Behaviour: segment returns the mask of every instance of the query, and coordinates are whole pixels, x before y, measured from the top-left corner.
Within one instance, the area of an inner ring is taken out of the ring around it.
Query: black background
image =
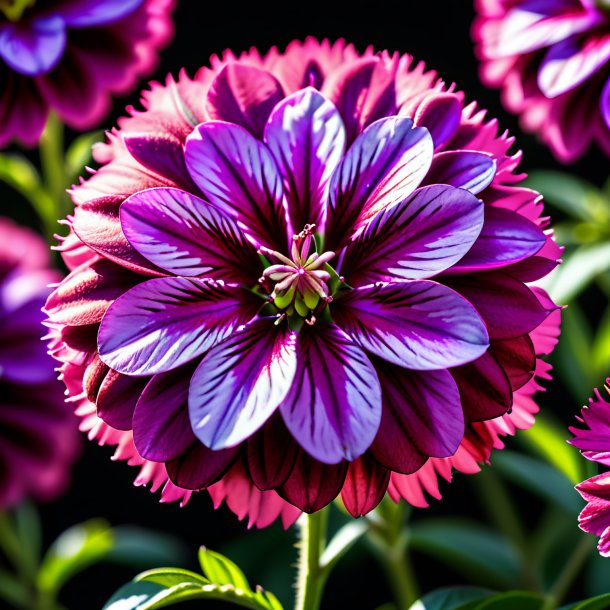
[[[262,53],[275,44],[281,49],[294,38],[302,39],[309,35],[332,40],[343,37],[362,51],[371,44],[377,49],[410,53],[466,92],[467,100],[476,100],[500,121],[501,126],[517,136],[517,145],[524,150],[523,169],[560,168],[547,149],[519,130],[516,119],[501,108],[497,91],[487,90],[479,82],[470,34],[473,12],[470,2],[460,0],[347,2],[253,2],[242,5],[227,1],[182,0],[175,14],[176,32],[173,43],[164,51],[155,78],[162,79],[168,72],[176,76],[183,66],[191,76],[213,54],[228,48],[238,52],[255,45]],[[249,532],[225,507],[215,512],[206,493],[197,494],[186,508],[158,503],[158,496],[131,484],[136,471],[122,463],[110,462],[111,449],[83,442],[83,456],[74,471],[72,487],[57,503],[41,507],[47,543],[69,525],[100,515],[113,524],[137,524],[177,535],[185,544],[193,568],[198,544],[225,551],[246,564],[251,580],[285,595],[293,578],[289,567],[297,557],[293,547],[297,528],[285,532],[276,524],[270,533]],[[331,577],[323,608],[373,608],[390,599],[390,591],[376,565],[363,548],[357,548],[352,558],[344,562]],[[134,576],[132,570],[97,566],[83,574],[67,587],[61,601],[71,610],[93,610],[99,608],[114,589]],[[415,519],[436,514],[465,514],[477,516],[471,484],[466,476],[458,476],[452,485],[443,485],[444,500],[426,511],[415,511]],[[414,564],[424,588],[463,582],[457,575],[417,555]],[[554,382],[540,404],[568,422],[580,405],[573,404],[559,382]],[[608,176],[607,160],[596,150],[569,169],[600,185]],[[10,216],[34,224],[36,218],[16,196],[0,189],[0,194]],[[137,93],[130,98],[117,101],[105,127],[112,126],[128,102],[137,104]],[[519,497],[521,502],[532,502],[533,519],[538,508],[530,497]],[[215,607],[204,603],[201,607]]]

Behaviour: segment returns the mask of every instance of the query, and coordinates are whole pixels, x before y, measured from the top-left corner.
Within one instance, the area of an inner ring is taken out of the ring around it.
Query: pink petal
[[[366,514],[375,508],[383,498],[387,489],[390,477],[390,471],[386,469],[369,456],[365,455],[350,463],[341,494],[341,498],[347,510],[352,516],[357,518]]]

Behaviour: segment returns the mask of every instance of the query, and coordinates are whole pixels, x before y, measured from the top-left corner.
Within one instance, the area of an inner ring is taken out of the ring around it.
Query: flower
[[[518,394],[534,394],[538,354],[551,349],[553,340],[534,340],[558,310],[542,292],[527,285],[555,268],[560,251],[547,232],[540,195],[519,185],[519,154],[507,155],[513,139],[497,133],[497,124],[410,57],[367,51],[360,57],[351,45],[306,40],[262,57],[254,50],[239,57],[228,52],[191,79],[184,74],[144,93],[144,111],[133,111],[94,153],[102,168],[72,190],[76,208],[68,236],[59,247],[71,272],[50,297],[45,308],[55,337],[53,348],[74,401],[86,400],[105,424],[128,435],[141,459],[162,465],[174,487],[190,490],[209,488],[215,502],[225,497],[235,512],[246,517],[262,493],[278,513],[275,497],[310,513],[340,496],[355,517],[372,510],[397,476],[411,476],[433,460],[449,460],[490,419],[497,428],[478,443],[488,453],[499,437],[531,423],[515,406]]]
[[[149,74],[156,65],[159,49],[168,43],[172,35],[173,25],[170,17],[175,0],[0,0],[0,147],[15,139],[29,146],[35,145],[40,137],[49,111],[55,111],[65,123],[76,130],[85,130],[97,125],[110,109],[111,95],[124,95],[132,90],[141,76]]]
[[[584,457],[605,466],[610,466],[610,402],[596,389],[594,393],[594,397],[589,400],[589,405],[583,408],[578,419],[586,428],[571,427],[570,431],[576,436],[570,442],[581,450]],[[579,516],[579,525],[584,531],[599,537],[598,549],[601,555],[606,557],[610,556],[610,472],[604,472],[582,482],[576,488],[587,503]],[[610,393],[610,377],[606,382],[606,391]]]
[[[68,481],[70,467],[76,456],[79,444],[75,416],[65,405],[61,384],[55,379],[54,362],[47,354],[45,345],[41,338],[44,333],[42,307],[49,293],[48,284],[59,280],[58,274],[49,268],[50,263],[47,246],[43,240],[28,229],[19,227],[5,218],[0,218],[0,501],[0,508],[5,508],[16,504],[29,494],[38,499],[51,499],[63,491]]]
[[[477,0],[475,4],[478,15],[473,25],[473,36],[477,45],[477,53],[482,63],[480,72],[483,82],[488,86],[502,89],[502,100],[507,109],[519,115],[523,130],[536,133],[561,162],[570,163],[584,155],[594,141],[610,156],[610,13],[606,0]]]

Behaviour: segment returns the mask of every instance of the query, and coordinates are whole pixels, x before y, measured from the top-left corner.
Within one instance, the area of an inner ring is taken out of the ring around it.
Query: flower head
[[[27,145],[34,145],[40,137],[49,109],[54,111],[70,126],[79,130],[89,129],[98,123],[109,110],[112,94],[126,94],[133,88],[140,77],[151,72],[156,65],[158,50],[168,42],[172,34],[171,12],[174,6],[174,0],[0,0],[0,147],[15,138]]]
[[[69,467],[76,456],[78,437],[74,415],[65,405],[61,384],[55,379],[54,362],[48,355],[41,337],[44,333],[42,307],[49,293],[48,284],[59,280],[58,274],[51,270],[47,247],[43,240],[27,229],[19,227],[6,219],[0,218],[0,472],[0,508],[14,505],[30,494],[37,499],[50,499],[62,491],[68,481]]]
[[[340,494],[352,515],[365,514],[378,503],[394,476],[410,476],[432,459],[451,459],[482,422],[509,416],[518,392],[533,382],[540,347],[532,337],[557,309],[546,296],[526,285],[554,269],[560,251],[544,228],[539,195],[518,185],[517,157],[506,154],[512,142],[461,96],[407,56],[356,52],[341,42],[331,45],[310,40],[261,57],[254,51],[239,58],[229,53],[195,76],[152,86],[145,99],[145,110],[129,116],[95,153],[104,167],[73,190],[76,209],[69,236],[60,247],[72,272],[49,298],[46,309],[57,338],[57,356],[71,377],[74,397],[86,396],[106,425],[130,433],[140,458],[164,465],[174,487],[191,490],[209,488],[215,499],[240,488],[282,499],[302,510],[313,512]],[[487,452],[509,425],[483,442]]]
[[[586,428],[573,427],[569,429],[575,436],[570,442],[581,450],[584,457],[605,466],[610,466],[610,402],[596,388],[594,397],[589,400],[589,405],[583,408],[579,420]],[[580,528],[599,537],[598,549],[601,555],[610,557],[610,473],[606,472],[581,482],[576,488],[587,503],[579,517]],[[610,379],[607,379],[606,391],[610,392]]]
[[[610,10],[605,0],[476,0],[477,16],[473,29],[479,57],[482,61],[481,78],[487,86],[502,88],[504,105],[511,111],[520,115],[523,129],[536,133],[560,161],[570,163],[582,156],[594,141],[606,154],[610,156]]]

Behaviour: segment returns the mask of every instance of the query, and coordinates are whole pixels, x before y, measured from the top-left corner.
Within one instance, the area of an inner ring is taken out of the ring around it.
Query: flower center
[[[328,283],[336,274],[328,264],[335,256],[334,252],[318,253],[314,235],[315,225],[307,224],[301,232],[293,236],[293,240],[290,258],[276,251],[261,246],[260,252],[278,262],[267,267],[259,281],[263,283],[270,281],[274,286],[270,296],[280,313],[279,318],[297,315],[310,325],[316,322],[315,312],[319,305],[332,302],[332,295]]]
[[[0,11],[5,15],[7,19],[14,22],[19,21],[26,10],[35,4],[36,0],[0,0]]]

